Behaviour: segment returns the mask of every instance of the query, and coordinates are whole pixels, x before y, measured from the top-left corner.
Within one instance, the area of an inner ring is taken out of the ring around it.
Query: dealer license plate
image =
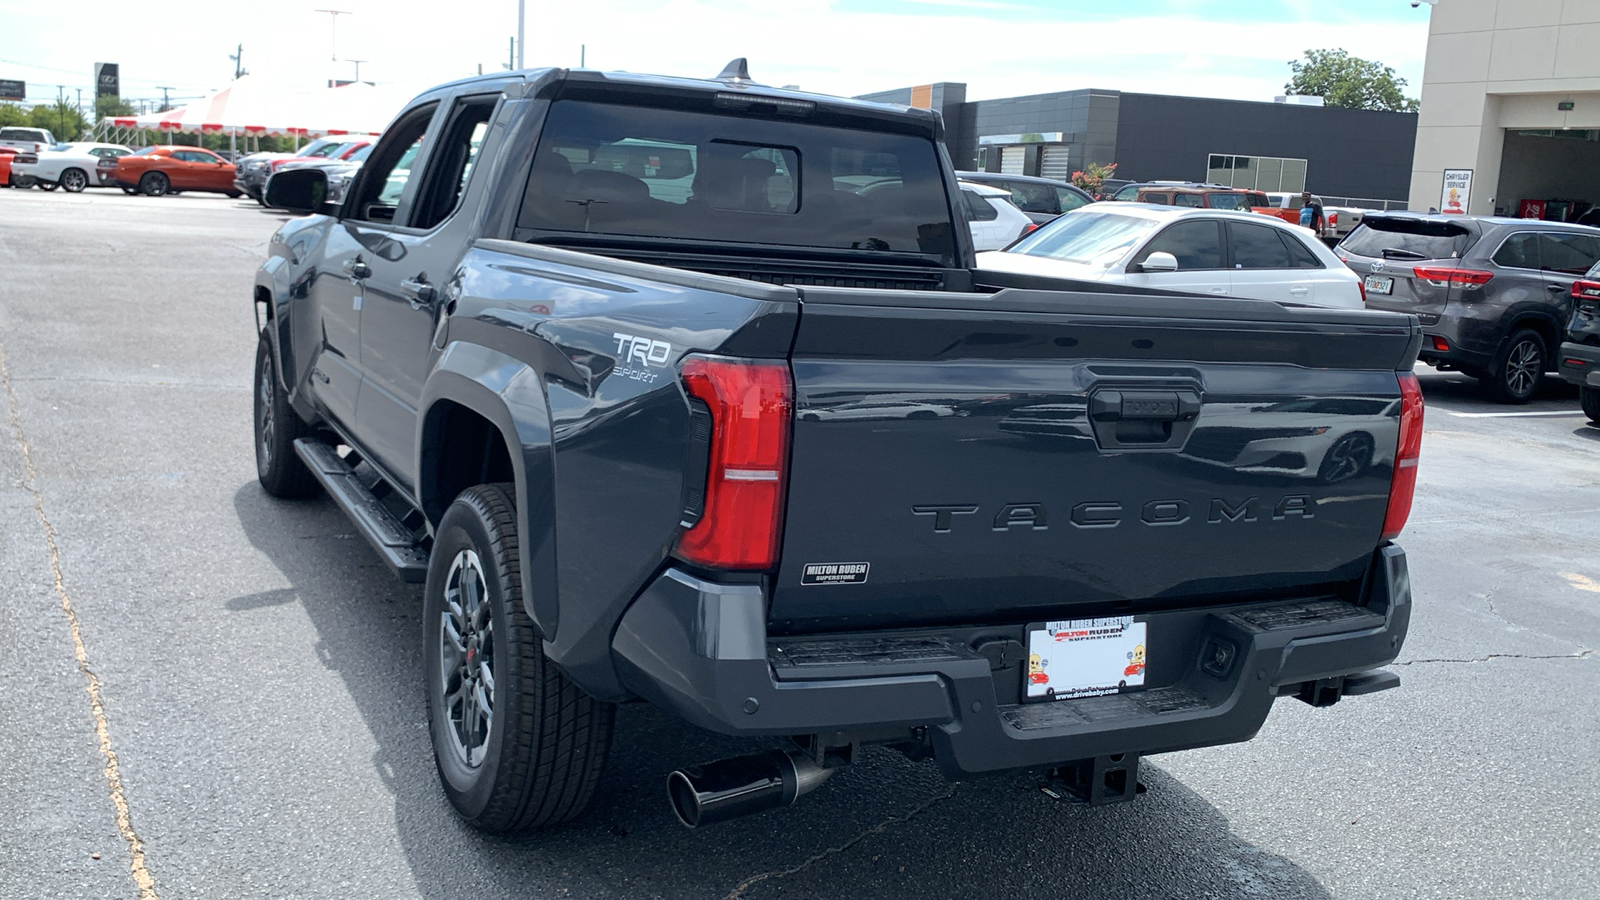
[[[1056,700],[1112,694],[1145,686],[1147,660],[1146,623],[1129,616],[1052,622],[1030,625],[1028,631],[1028,665],[1024,677],[1024,700]]]
[[[1386,295],[1392,294],[1394,278],[1385,276],[1370,275],[1365,278],[1364,285],[1367,292]]]

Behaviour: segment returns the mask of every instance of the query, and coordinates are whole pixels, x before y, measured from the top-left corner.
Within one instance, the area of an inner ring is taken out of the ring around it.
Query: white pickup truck
[[[37,153],[57,144],[57,140],[49,130],[37,128],[16,126],[0,128],[0,147],[11,147],[20,153]]]

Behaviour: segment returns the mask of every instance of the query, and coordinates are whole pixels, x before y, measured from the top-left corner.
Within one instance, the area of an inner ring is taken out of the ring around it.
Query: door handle
[[[1559,284],[1550,283],[1546,285],[1547,290],[1554,292],[1565,292],[1570,289]]]
[[[1298,296],[1302,296],[1310,292],[1310,288],[1306,286],[1294,286],[1290,288],[1290,294]]]
[[[1220,287],[1212,287],[1208,289],[1209,293],[1219,295],[1224,295],[1228,293],[1228,288]]]
[[[403,280],[400,284],[401,289],[408,295],[413,309],[418,309],[425,305],[431,305],[437,296],[435,288],[419,278]]]
[[[372,271],[368,265],[358,259],[348,260],[342,266],[344,273],[354,280],[362,280],[368,278],[372,275]]]

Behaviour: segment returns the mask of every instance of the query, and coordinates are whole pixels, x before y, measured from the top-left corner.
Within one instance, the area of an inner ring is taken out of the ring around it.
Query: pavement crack
[[[146,865],[144,843],[134,828],[117,754],[112,746],[109,723],[101,693],[101,682],[90,664],[75,605],[65,585],[56,530],[46,512],[29,443],[21,424],[18,401],[13,386],[4,344],[0,342],[0,381],[4,384],[11,428],[23,463],[23,488],[31,495],[48,551],[54,590],[65,618],[79,671],[84,676],[99,749],[105,761],[103,773],[114,809],[117,829],[128,846],[130,856],[129,871],[138,889],[139,900],[158,900],[155,882]]]
[[[800,863],[790,868],[759,873],[744,880],[727,895],[725,900],[741,900],[745,892],[760,882],[775,878],[785,878],[796,874],[827,857],[845,852],[868,837],[882,833],[891,825],[911,820],[935,804],[953,797],[959,788],[959,784],[955,784],[946,792],[930,798],[901,816],[892,816],[879,824],[862,832],[845,843],[827,848],[809,857]]]
[[[1482,657],[1465,659],[1451,658],[1434,658],[1410,660],[1392,664],[1399,666],[1408,666],[1418,664],[1445,663],[1466,664],[1487,662],[1499,659],[1545,660],[1587,659],[1596,653],[1596,649],[1584,649],[1578,652],[1567,654],[1540,655],[1534,654],[1489,654]]]

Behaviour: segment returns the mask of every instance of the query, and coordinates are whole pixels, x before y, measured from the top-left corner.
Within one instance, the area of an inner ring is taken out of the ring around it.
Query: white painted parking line
[[[1468,413],[1434,407],[1433,409],[1455,417],[1468,418],[1515,418],[1538,417],[1584,417],[1584,413],[1580,411],[1547,411]]]

